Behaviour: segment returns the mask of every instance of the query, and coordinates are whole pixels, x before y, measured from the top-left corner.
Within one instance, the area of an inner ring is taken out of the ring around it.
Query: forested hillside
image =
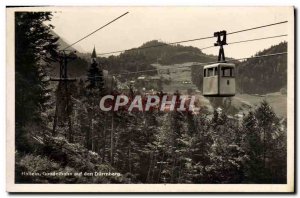
[[[133,51],[127,51],[123,54],[130,55],[136,53],[140,53],[146,56],[146,60],[151,63],[158,63],[162,65],[178,64],[188,62],[196,62],[205,61],[210,58],[215,58],[212,56],[204,54],[199,48],[198,48],[190,46],[184,46],[179,44],[175,45],[170,45],[166,43],[155,40],[147,42],[146,43],[140,46],[140,51],[137,47],[137,49]],[[151,47],[153,46],[159,46],[157,47]]]
[[[242,93],[249,93],[262,94],[280,91],[281,88],[286,89],[287,85],[287,55],[283,55],[279,56],[274,56],[262,58],[254,59],[249,59],[238,64],[237,81],[238,91]],[[273,46],[269,48],[255,54],[254,56],[269,54],[284,52],[287,52],[287,45],[286,41],[281,43]]]
[[[110,56],[107,58],[102,57],[98,59],[101,65],[104,65],[106,69],[112,73],[118,73],[142,71],[144,70],[155,69],[151,64],[156,63],[163,65],[178,64],[188,62],[204,62],[211,61],[217,59],[213,56],[204,54],[197,48],[189,46],[188,47],[180,45],[169,45],[165,43],[154,40],[146,43],[140,46],[142,49],[134,48],[130,50],[124,52],[119,55]],[[155,75],[158,73],[154,71],[155,72],[147,72],[147,75]],[[153,46],[160,46],[158,47],[151,47]]]
[[[103,76],[103,65],[105,60],[111,72],[116,71],[134,71],[151,68],[151,63],[160,56],[162,63],[174,63],[180,61],[199,61],[212,58],[203,54],[197,49],[191,47],[165,46],[166,55],[162,55],[164,51],[157,53],[153,52],[127,52],[117,57],[112,57],[90,61],[85,69],[80,67],[77,75],[84,75],[86,80],[71,82],[63,79],[55,84],[55,88],[49,87],[48,69],[53,68],[52,61],[57,59],[59,46],[58,39],[50,33],[51,26],[45,26],[43,22],[51,20],[51,13],[47,12],[36,13],[24,12],[17,12],[16,17],[16,70],[15,77],[16,81],[15,142],[15,183],[59,183],[63,184],[108,183],[162,183],[227,184],[231,183],[246,184],[255,184],[259,183],[268,184],[286,183],[287,161],[287,139],[286,120],[278,118],[268,103],[264,101],[243,115],[232,116],[227,114],[222,106],[210,112],[204,107],[200,109],[198,113],[174,111],[160,111],[156,108],[152,111],[100,111],[99,100],[108,94],[116,95],[127,94],[132,98],[138,94],[132,87],[125,91],[121,88],[119,78],[111,84],[111,90],[107,90]],[[180,56],[186,51],[192,51],[192,55],[186,59]],[[100,172],[117,174],[106,176],[94,176]],[[70,69],[76,71],[70,62]],[[146,93],[139,93],[144,97]],[[180,97],[180,92],[175,93]]]

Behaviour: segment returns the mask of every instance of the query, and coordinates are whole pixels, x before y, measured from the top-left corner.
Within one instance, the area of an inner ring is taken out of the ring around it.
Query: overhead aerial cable
[[[255,41],[263,40],[268,39],[283,37],[288,36],[287,34],[281,34],[283,35],[279,35],[273,36],[265,37],[253,39],[244,40],[238,41],[227,43],[227,45],[230,45],[235,44],[248,42]],[[203,50],[211,48],[216,47],[214,44],[213,46],[203,47],[205,48],[200,48],[200,50]]]
[[[122,17],[129,13],[130,12],[127,12],[123,14],[109,22],[102,26],[92,32],[85,36],[73,43],[63,49],[64,50],[65,50],[71,47],[81,41],[85,39],[93,34],[107,26],[116,21]]]
[[[178,44],[182,43],[191,42],[203,40],[210,39],[214,38],[214,36],[209,36],[205,37],[191,39],[178,41],[167,43],[160,44],[156,45],[141,47],[129,49],[124,50],[120,50],[109,52],[101,53],[97,55],[106,55],[120,53],[129,51],[133,51],[147,49],[152,48],[165,46],[170,45]],[[265,25],[259,26],[254,27],[240,30],[232,32],[227,33],[227,35],[235,34],[248,31],[254,30],[267,27],[283,24],[289,22],[287,21],[280,21],[282,22],[273,23]]]

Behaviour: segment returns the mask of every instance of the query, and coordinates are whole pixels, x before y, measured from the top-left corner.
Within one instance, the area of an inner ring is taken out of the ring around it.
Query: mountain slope
[[[89,64],[85,57],[83,59],[83,54],[77,51],[75,48],[71,47],[67,50],[75,51],[78,58],[74,60],[69,62],[68,67],[68,73],[69,77],[79,77],[85,75],[87,75],[86,74]],[[59,63],[57,62],[53,62],[52,64],[52,68],[50,69],[50,73],[51,77],[59,77]],[[59,45],[59,50],[61,50],[69,46],[69,43],[68,43],[57,34],[53,31],[50,32],[54,35],[54,36],[59,37],[58,43]]]
[[[162,65],[182,64],[188,62],[204,62],[216,60],[216,56],[208,55],[204,54],[200,49],[193,47],[189,46],[175,45],[169,45],[165,43],[154,40],[145,43],[139,47],[144,49],[139,49],[129,50],[116,56],[104,57],[99,58],[99,62],[111,73],[116,73],[137,72],[146,70],[155,70],[154,63]],[[149,75],[156,75],[158,72],[154,71],[153,72],[141,73],[134,75],[130,75],[125,77],[135,77],[142,74]],[[159,46],[157,47],[150,47],[152,46]]]
[[[286,88],[287,84],[287,55],[279,55],[275,56],[253,59],[249,59],[237,65],[237,83],[238,91],[242,93],[249,93],[262,94],[280,91],[281,88]],[[284,42],[277,45],[271,47],[255,54],[255,56],[277,53],[283,52],[287,52],[287,44],[288,43]]]

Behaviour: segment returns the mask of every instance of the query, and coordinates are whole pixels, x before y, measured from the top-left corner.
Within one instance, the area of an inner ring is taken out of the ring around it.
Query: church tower
[[[91,64],[98,62],[97,61],[97,56],[95,48],[95,45],[91,56]]]
[[[103,76],[103,71],[97,66],[99,66],[97,62],[97,57],[95,47],[95,45],[91,56],[91,64],[88,71],[88,83],[89,81],[87,88],[92,89],[96,89],[103,90],[104,83]]]

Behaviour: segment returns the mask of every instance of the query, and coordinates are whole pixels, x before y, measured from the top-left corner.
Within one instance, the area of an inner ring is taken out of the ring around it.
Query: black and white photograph
[[[150,7],[107,7],[103,6],[77,7],[8,7],[6,8],[7,26],[7,74],[7,191],[12,192],[294,192],[294,46],[294,6],[237,7],[175,7],[162,6]]]

